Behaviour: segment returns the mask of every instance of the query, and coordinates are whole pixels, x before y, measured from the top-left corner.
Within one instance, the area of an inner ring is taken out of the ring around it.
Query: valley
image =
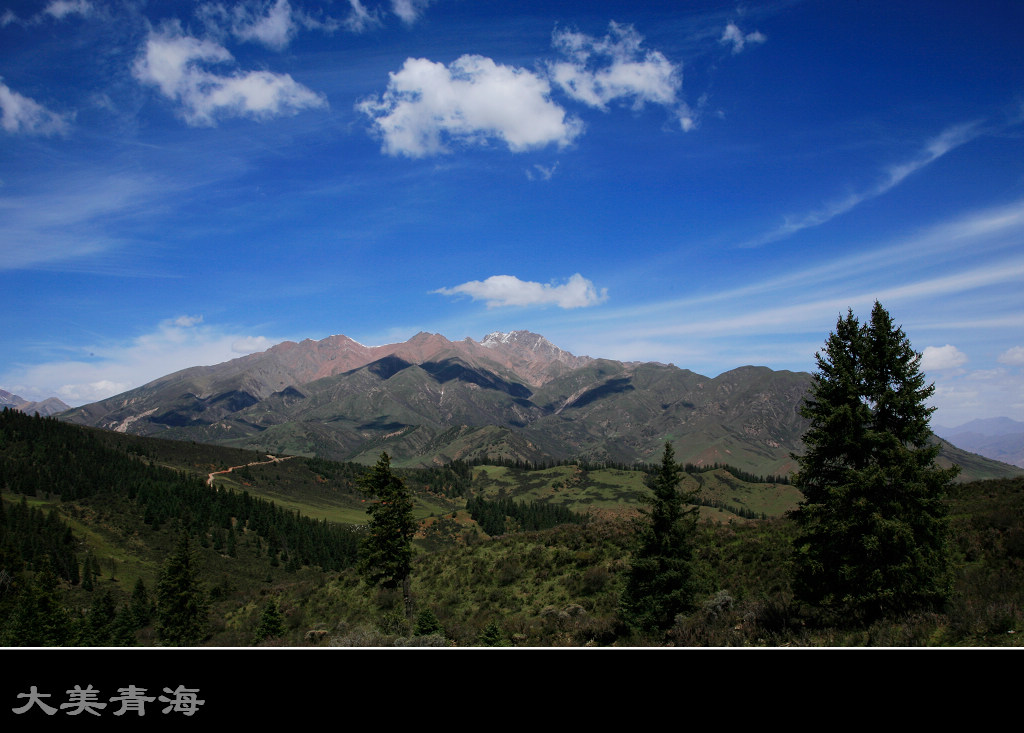
[[[151,602],[163,567],[184,532],[192,539],[201,588],[208,602],[208,625],[197,645],[246,647],[270,602],[278,608],[284,623],[279,636],[258,643],[273,646],[583,646],[664,644],[725,646],[798,645],[1003,645],[1019,638],[1005,633],[1019,624],[1024,579],[1020,562],[1024,524],[1020,511],[1024,479],[963,483],[950,499],[958,588],[947,613],[908,625],[881,624],[869,629],[805,628],[799,609],[791,607],[788,568],[793,527],[785,515],[801,498],[783,477],[753,477],[734,467],[686,467],[683,489],[696,489],[700,517],[696,558],[701,588],[698,608],[660,640],[636,635],[616,620],[619,598],[633,543],[633,521],[649,493],[642,468],[572,462],[536,465],[513,461],[396,469],[412,492],[417,533],[413,540],[412,617],[401,611],[401,594],[363,585],[356,564],[358,537],[367,520],[366,497],[358,490],[364,464],[298,456],[269,458],[244,449],[118,433],[5,412],[0,437],[0,475],[5,536],[0,555],[15,583],[0,595],[0,614],[8,618],[5,645],[17,645],[19,597],[33,583],[15,558],[12,532],[32,514],[45,524],[68,527],[57,586],[66,626],[60,637],[35,638],[42,645],[128,644],[154,647],[161,642],[153,623],[111,611],[105,625],[93,620],[95,607],[130,609],[133,590],[141,587]],[[479,512],[503,506],[500,525]]]

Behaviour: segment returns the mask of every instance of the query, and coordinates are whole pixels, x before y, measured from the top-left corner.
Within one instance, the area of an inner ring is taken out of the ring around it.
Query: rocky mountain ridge
[[[319,341],[285,342],[264,351],[217,365],[185,369],[106,400],[67,411],[62,420],[131,433],[278,452],[373,463],[384,449],[398,465],[424,466],[460,459],[495,458],[533,462],[579,459],[627,464],[656,461],[666,441],[673,442],[678,461],[699,464],[727,463],[759,475],[789,474],[807,424],[798,412],[812,375],[751,366],[741,367],[711,378],[672,365],[618,361],[573,355],[528,330],[452,342],[439,334],[421,333],[402,343],[368,347],[340,334]]]

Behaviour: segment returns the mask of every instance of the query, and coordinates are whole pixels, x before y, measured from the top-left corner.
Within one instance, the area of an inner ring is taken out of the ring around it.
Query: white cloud
[[[196,14],[206,27],[208,33],[219,38],[229,34],[242,41],[258,43],[276,51],[283,51],[302,29],[333,32],[343,24],[331,17],[318,18],[292,6],[289,0],[259,0],[255,2],[239,3],[230,8],[222,3],[206,3],[197,7]],[[362,12],[367,18],[351,20],[345,24],[369,22],[370,15],[361,4],[360,0],[349,0],[354,16]]]
[[[47,109],[35,101],[12,90],[0,80],[0,125],[6,132],[14,134],[21,133],[35,135],[62,135],[68,131],[70,117],[57,114]]]
[[[264,351],[274,345],[270,340],[263,336],[247,337],[237,340],[230,345],[233,352],[241,354],[246,354]]]
[[[56,395],[69,404],[77,405],[100,400],[142,385],[165,375],[193,366],[218,364],[255,351],[261,351],[276,343],[262,336],[254,336],[219,326],[202,325],[203,316],[179,316],[162,321],[152,330],[128,342],[82,346],[79,350],[84,358],[66,359],[36,364],[9,367],[0,372],[0,383],[3,387],[30,400],[39,400]]]
[[[929,346],[924,349],[921,365],[924,371],[956,369],[965,365],[968,361],[968,356],[951,344],[940,347]]]
[[[240,39],[260,43],[272,49],[280,50],[286,47],[298,31],[292,17],[292,10],[288,0],[277,0],[272,5],[268,3],[252,8],[241,5],[236,7],[236,22],[232,30]]]
[[[976,418],[1004,416],[1019,420],[1024,419],[1024,376],[1002,369],[997,369],[941,374],[935,379],[936,391],[929,403],[937,408],[932,420],[932,424],[955,426]]]
[[[759,31],[754,31],[749,33],[745,33],[734,23],[730,22],[727,26],[719,42],[725,45],[732,44],[732,53],[735,54],[742,52],[747,44],[756,44],[766,42],[766,36]]]
[[[682,128],[688,129],[694,125],[688,110],[678,97],[682,82],[681,67],[670,62],[661,52],[641,49],[643,39],[632,26],[612,22],[608,34],[602,38],[596,38],[577,32],[557,29],[553,35],[553,45],[570,59],[549,64],[549,72],[553,81],[569,96],[590,106],[605,110],[614,102],[628,102],[636,110],[648,103],[676,108]]]
[[[392,11],[403,21],[408,24],[412,24],[419,19],[427,7],[431,2],[431,0],[392,0]]]
[[[79,14],[85,16],[89,15],[93,10],[92,4],[86,0],[52,0],[46,7],[43,12],[52,16],[56,19],[60,20],[71,14]]]
[[[998,362],[1012,366],[1024,366],[1024,347],[1018,346],[1011,348],[1003,353],[998,358]]]
[[[291,75],[260,71],[217,73],[208,68],[230,65],[234,60],[232,55],[219,43],[183,35],[175,23],[158,32],[151,32],[143,50],[134,65],[134,75],[139,81],[157,86],[164,96],[181,104],[181,115],[190,126],[212,126],[219,116],[250,116],[258,119],[296,113],[300,110],[327,106],[326,98],[295,82]]]
[[[54,395],[66,403],[73,406],[94,402],[131,389],[132,385],[126,382],[114,382],[106,379],[102,379],[95,382],[83,384],[63,384],[55,390]]]
[[[607,289],[597,290],[592,282],[576,273],[563,285],[545,284],[523,281],[514,276],[502,275],[492,276],[483,281],[472,281],[450,288],[441,288],[433,292],[445,295],[468,295],[474,300],[485,300],[488,307],[545,305],[554,304],[566,309],[594,306],[607,300]]]
[[[387,154],[420,157],[448,152],[447,142],[482,145],[493,139],[499,140],[515,153],[552,144],[569,145],[581,131],[580,122],[568,117],[563,109],[549,99],[550,87],[545,79],[525,69],[497,64],[492,59],[476,55],[463,55],[449,66],[424,59],[407,59],[400,71],[391,73],[387,89],[381,97],[367,99],[357,104],[357,109],[371,118]]]

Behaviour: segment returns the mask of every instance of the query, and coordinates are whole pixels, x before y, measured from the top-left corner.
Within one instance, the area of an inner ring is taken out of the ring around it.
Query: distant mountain
[[[557,348],[541,337],[524,331],[507,334],[490,334],[481,344],[470,339],[454,343],[437,334],[419,333],[407,342],[369,348],[341,334],[318,341],[284,342],[266,350],[214,366],[192,367],[166,376],[134,390],[70,411],[68,420],[117,430],[150,434],[161,429],[140,427],[145,424],[178,427],[211,423],[280,393],[286,401],[293,388],[322,379],[350,373],[375,363],[379,364],[372,372],[379,374],[398,364],[440,363],[454,359],[473,369],[534,387],[590,361],[589,357],[576,357]]]
[[[954,428],[934,427],[935,433],[960,448],[999,461],[1024,468],[1024,423],[1003,417],[997,418],[974,420]]]
[[[28,402],[24,399],[5,390],[0,389],[0,408],[7,407],[17,407]]]
[[[61,414],[67,421],[131,433],[344,460],[373,462],[385,449],[397,465],[426,466],[457,459],[496,458],[534,462],[580,459],[626,464],[657,461],[666,440],[675,446],[677,460],[698,465],[726,463],[758,475],[787,474],[795,467],[790,454],[802,451],[801,438],[807,426],[798,409],[812,379],[809,374],[746,366],[710,378],[672,365],[624,362],[572,355],[536,333],[518,331],[453,342],[437,334],[419,333],[407,342],[369,348],[344,336],[279,344],[265,351],[213,366],[188,368],[117,396]]]
[[[54,415],[69,410],[69,406],[58,398],[53,397],[37,402],[29,401],[4,390],[0,389],[0,409],[7,407],[19,410],[31,415],[37,413],[44,417]]]

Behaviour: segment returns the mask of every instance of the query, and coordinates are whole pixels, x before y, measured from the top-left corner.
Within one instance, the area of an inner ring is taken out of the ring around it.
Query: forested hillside
[[[648,635],[625,626],[618,611],[635,544],[635,513],[647,491],[641,470],[582,464],[475,466],[461,463],[398,473],[410,488],[417,525],[407,607],[400,591],[367,586],[357,567],[368,498],[357,489],[365,466],[302,458],[272,464],[253,452],[109,433],[11,412],[0,413],[0,644],[7,646],[155,646],[175,642],[166,597],[171,580],[181,583],[202,612],[198,635],[188,644],[220,646],[569,645],[1000,645],[1018,643],[1024,624],[1024,482],[1013,480],[961,484],[949,498],[956,590],[943,612],[846,628],[818,624],[810,610],[794,603],[790,576],[793,524],[784,516],[792,487],[775,477],[736,476],[725,466],[699,472],[691,465],[682,477],[686,491],[705,492],[694,539],[694,606],[664,631]],[[219,476],[207,486],[209,472],[254,463]],[[758,505],[749,518],[734,510]]]

